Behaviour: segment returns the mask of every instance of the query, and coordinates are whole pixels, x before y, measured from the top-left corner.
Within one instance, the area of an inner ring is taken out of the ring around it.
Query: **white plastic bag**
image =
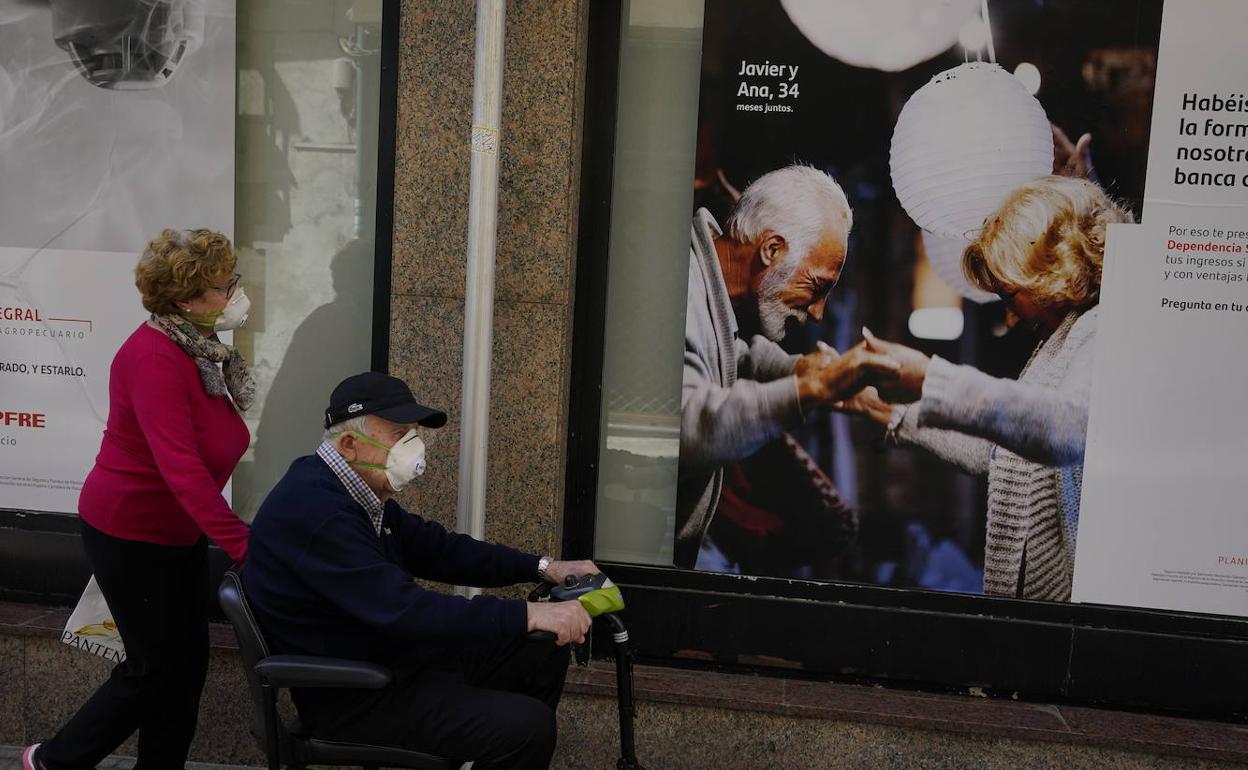
[[[124,646],[111,612],[93,574],[63,631],[61,642],[111,661],[124,662],[126,658]]]

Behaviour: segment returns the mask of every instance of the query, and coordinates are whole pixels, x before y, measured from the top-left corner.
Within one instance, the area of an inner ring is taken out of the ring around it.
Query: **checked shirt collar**
[[[330,443],[323,441],[317,451],[318,456],[326,463],[344,485],[352,497],[369,515],[377,534],[381,535],[384,506],[378,497]]]

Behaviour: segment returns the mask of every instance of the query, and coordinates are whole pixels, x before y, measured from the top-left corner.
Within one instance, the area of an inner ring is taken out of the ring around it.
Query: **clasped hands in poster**
[[[841,354],[821,341],[817,350],[800,357],[794,371],[798,381],[799,396],[804,406],[828,406],[844,412],[863,415],[887,424],[893,403],[911,403],[920,398],[929,360],[927,355],[904,345],[880,339],[864,327],[864,340]]]

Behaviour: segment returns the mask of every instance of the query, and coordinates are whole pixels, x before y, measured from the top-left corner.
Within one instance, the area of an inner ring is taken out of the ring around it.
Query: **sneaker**
[[[42,764],[37,763],[35,759],[35,754],[41,744],[37,743],[26,748],[22,755],[22,770],[43,770]]]

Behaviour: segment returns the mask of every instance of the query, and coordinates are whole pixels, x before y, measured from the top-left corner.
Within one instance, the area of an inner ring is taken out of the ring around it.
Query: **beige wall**
[[[566,401],[575,252],[586,0],[513,0],[507,4],[498,237],[486,531],[487,538],[535,552],[558,553],[561,543]],[[404,0],[402,21],[395,207],[395,246],[391,324],[391,371],[411,384],[420,399],[446,408],[451,420],[430,443],[430,471],[403,501],[426,516],[453,526],[456,506],[465,282],[475,8],[468,0]]]

